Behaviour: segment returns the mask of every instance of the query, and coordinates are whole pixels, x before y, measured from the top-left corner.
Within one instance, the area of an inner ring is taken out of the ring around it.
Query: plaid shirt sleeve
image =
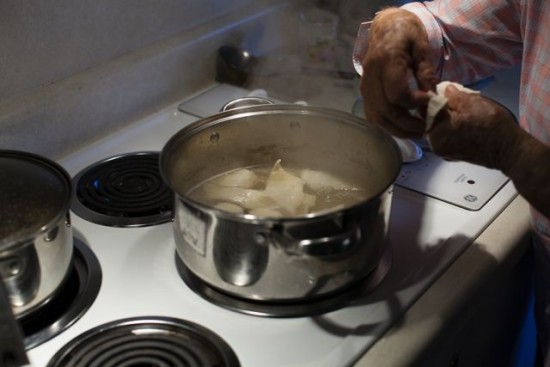
[[[402,8],[416,14],[424,24],[428,33],[433,52],[433,61],[441,80],[448,80],[468,84],[472,83],[491,75],[495,70],[509,67],[521,61],[523,46],[520,28],[520,11],[516,1],[504,0],[481,1],[477,0],[439,0],[405,4]]]
[[[406,4],[402,7],[420,17],[428,32],[436,65],[441,79],[457,81],[463,84],[472,83],[492,74],[496,70],[522,63],[522,75],[520,99],[520,125],[540,140],[550,146],[550,65],[550,6],[546,0],[486,0],[440,0]],[[550,250],[550,220],[532,208],[532,221],[536,236]]]

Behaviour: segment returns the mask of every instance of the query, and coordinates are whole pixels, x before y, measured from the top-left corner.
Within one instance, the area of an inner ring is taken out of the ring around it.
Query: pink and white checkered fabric
[[[441,79],[467,84],[475,82],[491,75],[495,70],[508,68],[521,62],[522,68],[520,87],[520,125],[538,139],[550,146],[550,0],[438,0],[407,4],[402,7],[418,15],[428,32],[433,52],[433,62]],[[545,367],[550,367],[550,221],[532,208],[532,220],[534,232],[533,242],[535,253],[535,314],[539,340]],[[363,25],[358,37],[354,57],[354,63],[360,62],[366,52],[367,44],[365,35],[369,25]]]
[[[505,69],[517,64],[522,63],[519,115],[520,125],[540,140],[550,145],[550,1],[542,0],[440,0],[404,4],[402,8],[414,13],[421,19],[428,33],[433,52],[433,62],[441,79],[467,84],[473,83],[491,75],[497,70]],[[359,65],[366,52],[369,23],[364,23],[359,30],[354,53],[354,63]],[[539,214],[533,214],[534,227],[550,246],[550,220]]]

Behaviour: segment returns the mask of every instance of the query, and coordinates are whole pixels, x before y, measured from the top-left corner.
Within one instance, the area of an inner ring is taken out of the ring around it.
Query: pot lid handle
[[[275,103],[267,98],[252,96],[243,97],[232,100],[226,103],[220,110],[220,112],[223,112],[240,108],[250,107],[260,105],[272,105]]]

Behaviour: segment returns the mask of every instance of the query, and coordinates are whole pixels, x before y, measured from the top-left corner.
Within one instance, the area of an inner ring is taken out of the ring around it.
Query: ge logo
[[[463,198],[468,202],[474,202],[478,200],[477,196],[473,195],[467,195]]]

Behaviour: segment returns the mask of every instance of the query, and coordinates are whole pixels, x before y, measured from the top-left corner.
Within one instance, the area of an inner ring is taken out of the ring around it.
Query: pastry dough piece
[[[225,174],[215,181],[216,183],[223,186],[238,187],[247,189],[252,188],[257,184],[259,180],[256,174],[247,168],[239,169]]]
[[[304,199],[304,189],[305,181],[297,176],[291,174],[282,168],[280,159],[276,161],[276,162],[267,179],[265,190],[265,194],[274,200],[280,208],[290,213],[296,213],[296,211]]]
[[[275,208],[258,208],[250,211],[249,213],[253,215],[266,217],[277,218],[283,217],[285,215],[282,211],[282,210]]]
[[[458,83],[448,81],[444,81],[439,83],[436,87],[436,92],[429,91],[428,94],[431,96],[428,106],[426,117],[426,132],[429,132],[433,126],[433,124],[437,115],[446,105],[448,100],[445,96],[445,91],[448,86],[451,85],[455,86],[458,90],[463,92],[475,94],[479,94],[479,92],[468,88]]]
[[[244,209],[240,206],[236,204],[228,202],[221,202],[213,206],[217,209],[228,212],[240,214],[244,213]]]
[[[317,192],[318,191],[330,189],[337,190],[350,190],[355,189],[347,183],[331,174],[325,172],[314,170],[308,169],[304,169],[300,171],[300,177],[305,181],[307,186]]]
[[[240,206],[246,209],[253,209],[263,207],[270,207],[276,204],[264,191],[234,187],[224,186],[212,183],[208,183],[202,187],[199,195],[208,202],[219,202],[232,203]]]
[[[311,209],[316,203],[317,199],[315,195],[311,195],[306,193],[304,193],[303,198],[301,202],[296,209],[295,214],[298,215],[304,215],[309,213]]]
[[[268,176],[263,189],[252,189],[262,180],[255,173],[247,169],[241,169],[219,177],[211,182],[206,183],[199,188],[196,194],[196,198],[212,203],[218,209],[236,213],[248,213],[261,216],[277,217],[308,214],[316,202],[316,196],[304,192],[306,182],[301,178],[283,169],[280,158],[275,163]]]

